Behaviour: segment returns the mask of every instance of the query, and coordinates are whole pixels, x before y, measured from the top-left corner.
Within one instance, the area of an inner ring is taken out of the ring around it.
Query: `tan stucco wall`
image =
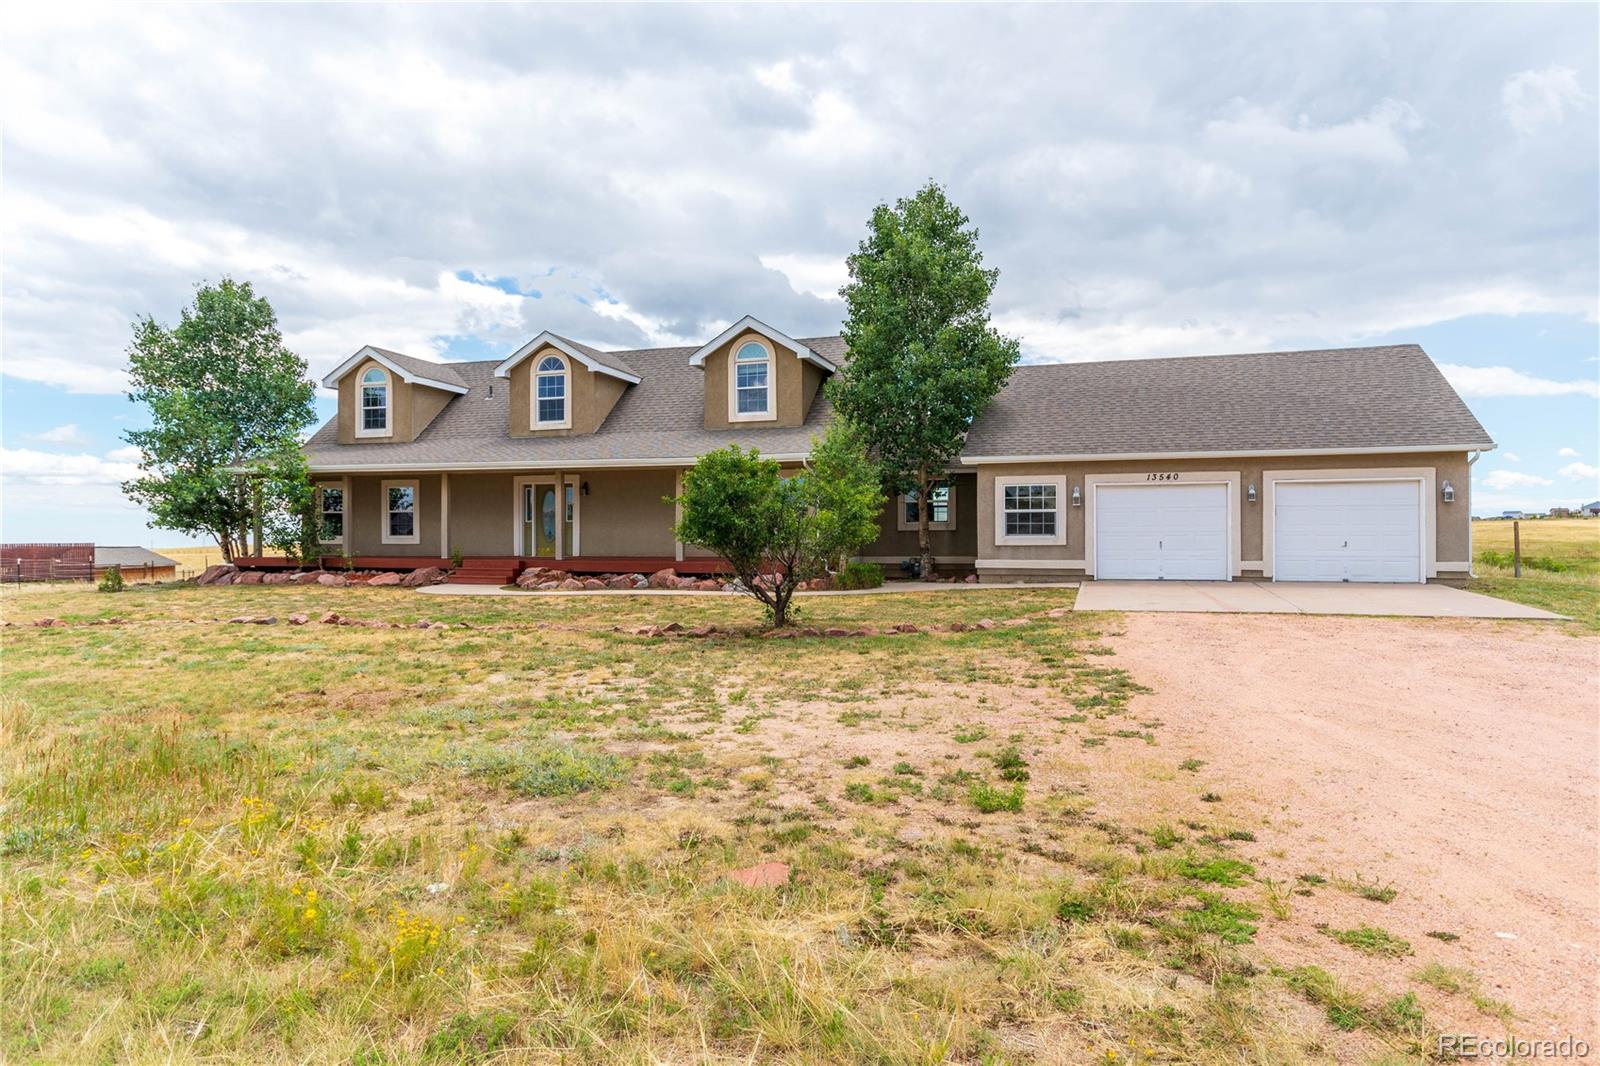
[[[675,474],[671,468],[627,471],[588,471],[580,476],[589,485],[589,495],[580,497],[579,553],[588,556],[623,555],[643,555],[671,558],[676,550],[673,536],[674,506],[664,499],[674,494]]]
[[[514,511],[513,477],[510,473],[450,474],[450,547],[461,551],[464,556],[510,556],[514,551]]]
[[[338,384],[337,438],[340,444],[364,443],[406,443],[414,440],[446,406],[455,394],[424,386],[407,383],[397,375],[371,360],[366,360],[342,377]],[[367,370],[376,366],[389,375],[391,390],[391,433],[381,436],[357,436],[355,432],[359,407],[359,382]]]
[[[385,476],[359,476],[351,478],[351,499],[346,501],[346,547],[352,555],[410,556],[438,558],[443,556],[440,539],[440,476],[436,474],[410,475],[397,474]],[[414,544],[391,544],[382,542],[382,533],[386,515],[380,485],[387,480],[415,480],[418,484],[416,526],[420,540]],[[457,518],[454,502],[456,485],[452,479],[452,537]]]
[[[513,367],[507,380],[509,407],[509,434],[516,437],[541,437],[591,434],[597,430],[627,387],[627,383],[610,375],[593,372],[576,360],[551,347],[545,347]],[[534,430],[533,424],[532,382],[535,368],[549,354],[565,359],[570,371],[569,386],[570,428]]]
[[[820,369],[809,383],[803,367],[810,367],[791,352],[747,329],[707,356],[703,363],[705,427],[723,429],[732,427],[794,427],[802,424],[821,380]],[[733,351],[746,340],[753,337],[767,343],[774,351],[773,380],[768,386],[773,389],[776,419],[731,422],[729,418],[729,362]]]
[[[1265,496],[1263,471],[1413,469],[1433,471],[1433,490],[1425,503],[1435,525],[1434,560],[1442,564],[1467,562],[1469,525],[1468,468],[1465,453],[1391,453],[1368,455],[1284,456],[1242,459],[1200,459],[986,465],[978,468],[977,506],[978,556],[986,560],[1084,560],[1086,543],[1085,526],[1086,507],[1066,507],[1066,545],[999,545],[995,543],[995,478],[1018,475],[1065,475],[1069,497],[1074,486],[1083,489],[1085,476],[1126,473],[1180,472],[1236,472],[1240,479],[1238,522],[1241,561],[1262,563]],[[1456,503],[1442,503],[1439,487],[1449,479],[1457,491]],[[1258,489],[1257,503],[1247,502],[1243,489],[1253,483]],[[1244,576],[1259,575],[1259,567],[1245,566]]]
[[[973,473],[959,473],[950,478],[955,501],[955,528],[951,530],[930,530],[930,538],[936,559],[949,558],[958,565],[967,565],[976,556],[978,539],[977,475]],[[859,552],[862,557],[901,560],[918,554],[918,535],[915,530],[903,531],[898,529],[898,497],[890,495],[879,521],[880,531],[877,540]]]

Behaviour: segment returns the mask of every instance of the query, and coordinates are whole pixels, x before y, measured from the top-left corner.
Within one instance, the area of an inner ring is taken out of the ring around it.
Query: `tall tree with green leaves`
[[[800,584],[876,538],[883,499],[880,475],[855,431],[843,420],[836,421],[814,445],[804,468],[786,475],[776,460],[762,458],[754,448],[746,452],[734,445],[705,454],[684,476],[684,494],[675,500],[683,510],[674,535],[681,541],[713,551],[728,561],[747,593],[765,604],[776,628],[787,624],[792,596]]]
[[[214,538],[228,560],[243,552],[250,536],[256,491],[268,511],[287,507],[303,510],[305,466],[297,463],[299,433],[315,420],[312,383],[307,378],[307,363],[284,345],[270,301],[255,294],[250,285],[224,277],[219,284],[199,286],[192,307],[183,310],[179,323],[170,329],[147,316],[137,321],[129,350],[130,399],[148,406],[152,426],[124,435],[141,453],[141,476],[123,484],[124,493],[150,510],[153,526]],[[237,473],[248,466],[259,472],[252,482]]]
[[[893,493],[914,493],[917,499],[918,541],[923,577],[934,575],[928,501],[959,454],[970,425],[1008,380],[1020,352],[1017,340],[1001,335],[990,323],[989,302],[999,271],[983,268],[977,231],[939,184],[931,182],[913,196],[874,208],[867,236],[847,261],[851,280],[840,291],[848,308],[843,333],[849,352],[848,362],[827,386],[834,408],[859,428]]]

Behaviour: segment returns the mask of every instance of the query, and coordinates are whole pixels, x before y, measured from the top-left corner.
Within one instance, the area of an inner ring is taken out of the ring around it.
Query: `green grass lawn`
[[[1600,519],[1529,519],[1519,523],[1523,565],[1521,578],[1513,577],[1512,556],[1513,522],[1502,520],[1477,520],[1472,526],[1475,578],[1468,584],[1469,589],[1564,614],[1586,631],[1600,631]]]
[[[453,1062],[470,1061],[1299,1062],[1423,1054],[1432,1032],[1417,1012],[1396,1021],[1379,1008],[1395,994],[1341,985],[1337,1025],[1308,990],[1252,951],[1259,928],[1292,919],[1281,888],[1256,883],[1235,832],[1246,809],[1207,794],[1178,761],[1125,787],[1169,790],[1180,799],[1146,806],[1156,828],[1107,820],[1082,782],[1083,760],[1146,752],[1161,723],[1128,721],[1129,699],[1140,690],[1100,639],[1117,617],[1062,614],[1070,589],[802,599],[805,624],[847,627],[1027,619],[989,629],[823,639],[764,639],[751,602],[729,598],[440,599],[400,590],[165,586],[105,595],[75,587],[2,592],[0,875],[6,930],[0,941],[0,1056],[8,1061]],[[788,864],[793,878],[777,888],[742,888],[725,874],[769,861]],[[631,627],[673,621],[726,628],[711,639],[637,637]],[[329,608],[358,619],[450,622],[448,630],[318,625]],[[276,616],[275,626],[225,624],[238,614]],[[291,611],[310,612],[312,625],[284,625]],[[1301,940],[1345,949],[1305,928]]]

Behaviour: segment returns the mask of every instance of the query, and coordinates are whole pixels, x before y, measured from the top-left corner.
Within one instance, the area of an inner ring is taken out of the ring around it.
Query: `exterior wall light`
[[[1455,499],[1455,492],[1454,487],[1451,481],[1445,480],[1442,484],[1442,498],[1444,503],[1453,503]]]
[[[1257,491],[1256,486],[1253,482],[1248,485],[1246,495],[1248,502],[1253,503],[1257,502]]]
[[[1078,485],[1074,485],[1071,494],[1071,505],[1074,507],[1082,507],[1082,498],[1081,489]]]

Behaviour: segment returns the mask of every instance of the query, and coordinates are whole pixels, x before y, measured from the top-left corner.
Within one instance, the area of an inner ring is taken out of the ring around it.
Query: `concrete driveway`
[[[1075,603],[1075,610],[1205,613],[1267,613],[1516,619],[1559,619],[1563,616],[1521,604],[1437,584],[1381,584],[1245,581],[1223,582],[1141,581],[1084,581]]]

